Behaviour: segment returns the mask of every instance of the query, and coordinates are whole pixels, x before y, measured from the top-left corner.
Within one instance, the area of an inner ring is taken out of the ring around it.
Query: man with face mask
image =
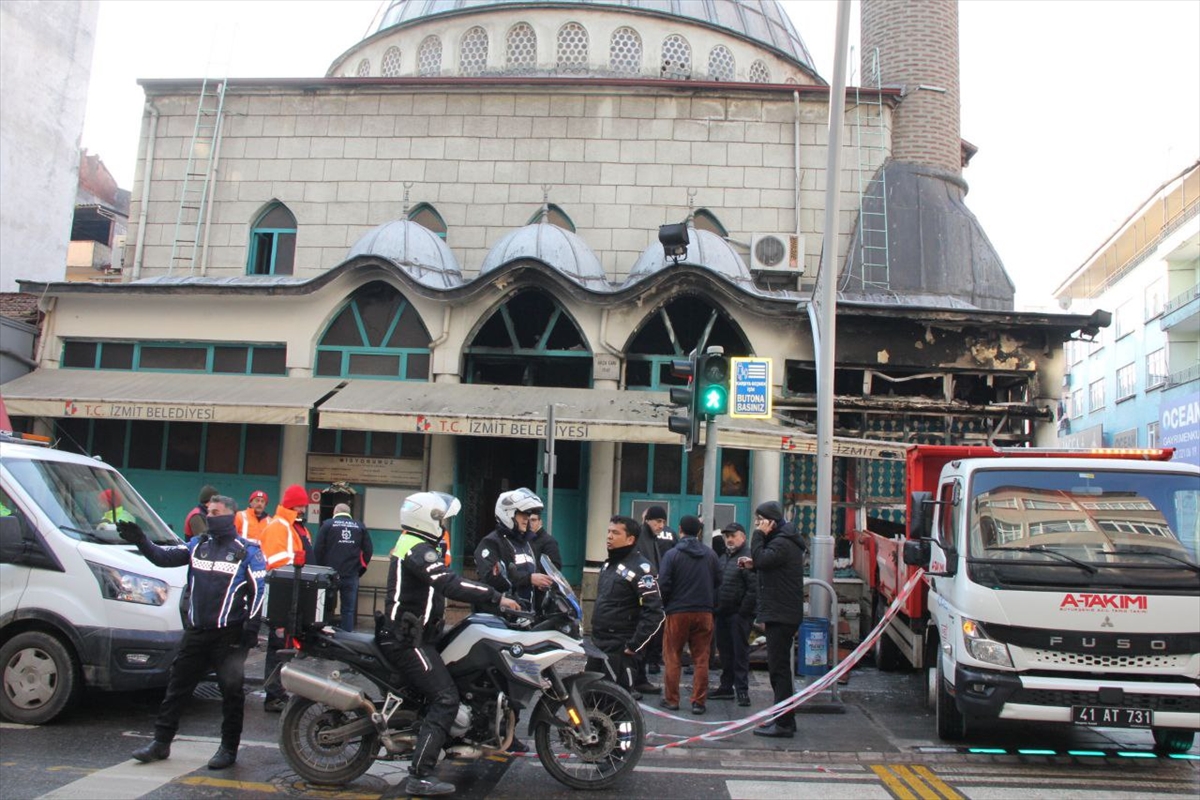
[[[160,567],[188,566],[187,582],[190,592],[182,644],[170,671],[169,682],[155,725],[154,740],[131,754],[140,762],[166,760],[183,711],[199,681],[211,670],[215,671],[222,696],[221,744],[207,766],[213,770],[228,768],[236,762],[244,718],[244,667],[248,650],[257,645],[262,606],[266,565],[258,544],[238,537],[232,521],[237,504],[227,496],[215,495],[208,500],[207,530],[184,544],[166,547],[151,543],[136,523],[122,520],[116,523],[121,538],[136,545],[143,556]]]

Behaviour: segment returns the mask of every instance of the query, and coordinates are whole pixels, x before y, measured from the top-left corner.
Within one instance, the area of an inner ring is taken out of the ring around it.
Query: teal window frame
[[[407,215],[407,219],[416,223],[435,233],[441,239],[446,240],[447,236],[448,227],[443,217],[432,204],[425,202],[420,202],[411,209]],[[418,218],[426,213],[433,217],[440,226],[440,229],[432,227],[421,222]]]
[[[119,469],[155,469],[165,472],[190,472],[186,470],[168,470],[166,466],[168,453],[171,442],[171,426],[176,425],[201,425],[200,445],[198,454],[199,472],[210,472],[207,467],[210,425],[237,425],[239,442],[237,464],[238,472],[226,473],[218,472],[214,474],[245,475],[247,438],[248,428],[252,423],[223,423],[163,421],[163,437],[161,442],[157,468],[129,466],[131,444],[133,440],[131,425],[142,420],[115,420],[87,419],[78,421],[87,423],[87,434],[84,441],[74,443],[83,449],[84,454],[94,453],[96,424],[101,422],[109,424],[119,424],[124,426],[123,445],[120,462],[106,461],[109,465]],[[282,431],[279,436],[279,449],[277,453],[276,462],[281,470],[283,463],[282,451],[283,437]],[[263,473],[248,473],[256,476]]]
[[[348,455],[374,458],[423,459],[425,442],[428,437],[424,434],[381,431],[344,431],[340,429],[320,429],[313,423],[310,428],[308,452],[319,455]],[[345,453],[343,443],[343,433],[358,434],[365,434],[365,453]],[[395,435],[395,446],[391,454],[379,454],[373,452],[374,438],[377,435]],[[332,434],[334,443],[332,451],[314,449],[313,440],[318,430]],[[421,454],[405,454],[405,441],[412,445],[418,441],[421,445]]]
[[[282,202],[272,202],[258,216],[251,229],[246,266],[246,275],[294,275],[295,263],[297,227],[294,214]],[[285,270],[280,270],[281,265],[278,260],[281,237],[290,234],[293,238],[291,263],[287,264]],[[260,257],[260,241],[263,237],[270,240],[270,251],[267,271],[263,272],[254,269]],[[272,226],[268,227],[260,224],[268,217],[281,209],[291,220],[292,224],[288,227]]]
[[[558,205],[551,203],[539,209],[529,218],[527,224],[531,225],[541,222],[554,225],[574,233],[576,229],[575,224],[569,215]]]
[[[233,342],[196,343],[192,342],[106,340],[92,340],[72,339],[64,341],[59,365],[65,364],[67,345],[75,343],[94,344],[96,348],[93,365],[89,367],[71,366],[61,366],[65,369],[147,372],[178,374],[217,374],[250,375],[273,377],[286,377],[286,367],[282,373],[253,371],[255,352],[282,351],[286,365],[286,344],[249,344]],[[205,369],[178,369],[142,368],[141,363],[143,350],[154,348],[205,350]],[[227,371],[216,372],[213,368],[217,348],[243,348],[247,349],[245,369],[241,372]],[[103,348],[107,345],[133,346],[131,365],[128,369],[124,368],[102,367]]]
[[[318,377],[335,377],[377,380],[400,380],[420,382],[428,382],[428,376],[407,378],[409,357],[416,355],[431,359],[431,347],[390,347],[370,345],[366,326],[363,320],[357,296],[352,295],[347,302],[332,315],[315,348],[313,374]],[[388,375],[357,373],[350,370],[351,358],[356,355],[379,356],[398,356],[398,375]],[[347,307],[351,309],[356,329],[362,345],[327,345],[323,343],[331,328],[341,316]],[[425,328],[419,314],[401,294],[401,302],[380,341],[386,342],[390,340],[405,313],[416,314],[421,326]],[[337,376],[319,371],[321,353],[336,353],[339,359],[339,368]]]

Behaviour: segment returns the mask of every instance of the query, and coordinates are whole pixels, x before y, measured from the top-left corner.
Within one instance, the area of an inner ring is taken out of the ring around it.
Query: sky
[[[963,175],[969,186],[968,201],[1016,284],[1018,308],[1054,309],[1052,291],[1077,268],[1162,184],[1200,158],[1200,0],[960,0],[961,135],[980,149]],[[323,77],[331,61],[366,35],[382,4],[379,0],[101,0],[82,146],[99,155],[123,189],[132,187],[144,95],[136,82],[140,78],[205,77]],[[835,48],[836,0],[784,0],[783,4],[812,53],[818,73],[830,81]],[[858,51],[858,2],[853,2],[849,45]]]

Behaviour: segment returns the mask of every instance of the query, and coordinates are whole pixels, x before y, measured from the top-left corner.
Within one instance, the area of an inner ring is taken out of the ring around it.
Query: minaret
[[[964,301],[984,309],[1011,310],[1015,289],[992,245],[963,200],[968,188],[962,176],[963,154],[960,127],[958,0],[861,0],[861,38],[864,75],[869,74],[876,47],[879,54],[879,71],[883,87],[900,87],[902,95],[892,114],[891,154],[867,194],[869,204],[879,205],[880,186],[887,185],[888,287],[861,286],[860,230],[856,230],[840,285],[849,300],[856,296],[937,305]]]

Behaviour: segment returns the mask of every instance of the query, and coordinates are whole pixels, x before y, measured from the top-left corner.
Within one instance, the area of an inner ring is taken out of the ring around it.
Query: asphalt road
[[[705,716],[657,717],[656,698],[647,696],[648,749],[632,778],[594,797],[663,798],[899,798],[916,800],[968,798],[1196,797],[1200,792],[1200,746],[1183,758],[1156,757],[1147,731],[1004,724],[965,747],[948,747],[936,740],[932,715],[921,708],[922,678],[916,674],[883,674],[866,665],[855,670],[836,703],[826,694],[798,718],[799,732],[793,740],[768,740],[745,733],[725,740],[660,750],[654,749],[718,726],[709,723],[746,716],[730,701],[712,701]],[[406,763],[379,763],[354,784],[336,791],[305,785],[288,767],[276,745],[278,715],[264,713],[256,686],[247,699],[246,729],[237,766],[215,773],[204,765],[216,748],[221,708],[214,686],[202,684],[184,720],[169,760],[145,766],[129,760],[129,753],[150,737],[160,693],[88,694],[79,708],[56,723],[36,728],[0,723],[0,798],[207,798],[308,797],[331,798],[401,797]],[[438,775],[459,785],[458,798],[517,797],[527,800],[580,796],[556,782],[534,757],[499,757],[470,762],[442,762]],[[770,692],[764,671],[752,674],[753,711],[767,706]]]

